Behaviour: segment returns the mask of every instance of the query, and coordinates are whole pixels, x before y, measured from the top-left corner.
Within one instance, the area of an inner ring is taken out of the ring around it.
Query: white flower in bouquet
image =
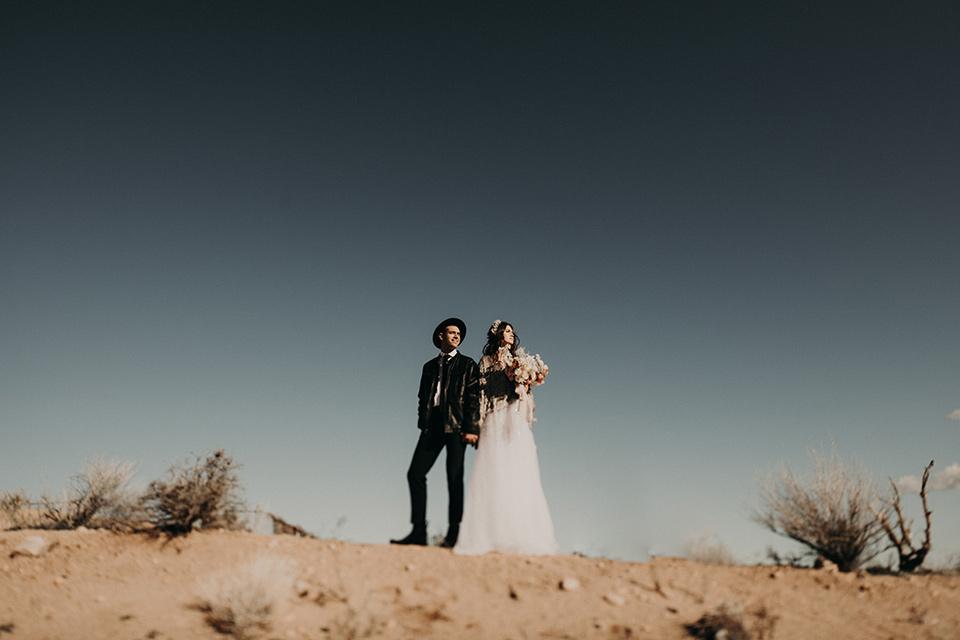
[[[513,368],[515,361],[514,355],[512,354],[508,345],[503,345],[498,349],[497,358],[498,361],[503,364],[505,370],[509,371]]]
[[[547,375],[549,369],[538,354],[533,355],[526,353],[524,349],[521,347],[517,349],[516,354],[511,356],[511,362],[504,365],[512,372],[512,377],[517,386],[516,392],[519,396],[531,388],[543,382],[543,377]]]

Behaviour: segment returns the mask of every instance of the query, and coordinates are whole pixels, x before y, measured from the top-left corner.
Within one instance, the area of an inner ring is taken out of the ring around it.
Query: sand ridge
[[[530,557],[496,554],[464,558],[442,548],[402,547],[221,531],[199,532],[173,539],[91,530],[87,531],[0,531],[0,637],[15,639],[210,639],[226,637],[208,625],[198,605],[197,588],[203,579],[258,557],[285,558],[296,573],[292,585],[272,615],[269,628],[257,630],[252,637],[273,638],[626,638],[688,639],[684,627],[724,602],[742,609],[749,627],[772,623],[775,640],[819,638],[952,640],[960,637],[960,575],[888,576],[762,566],[725,566],[698,564],[681,559],[657,558],[643,564],[565,555]],[[40,557],[11,554],[27,537],[39,535],[53,546]]]

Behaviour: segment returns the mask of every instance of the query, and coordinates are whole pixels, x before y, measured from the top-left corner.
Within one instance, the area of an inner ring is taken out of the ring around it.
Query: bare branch
[[[884,500],[888,508],[884,513],[877,512],[871,505],[871,510],[876,518],[879,525],[891,543],[890,547],[898,549],[899,570],[903,572],[912,572],[921,566],[930,550],[931,546],[930,537],[932,512],[929,508],[926,489],[930,471],[936,462],[932,461],[925,469],[922,480],[920,494],[923,506],[926,525],[923,544],[916,548],[911,538],[912,520],[907,523],[901,507],[901,493],[894,480],[890,479],[893,490],[893,500]],[[891,508],[896,513],[898,522],[899,535],[887,516]]]

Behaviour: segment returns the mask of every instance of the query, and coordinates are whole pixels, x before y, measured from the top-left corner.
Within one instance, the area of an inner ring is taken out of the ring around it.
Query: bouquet
[[[533,355],[526,353],[522,347],[518,348],[515,354],[511,354],[508,348],[505,346],[500,349],[499,357],[504,366],[506,373],[516,385],[516,393],[521,396],[534,386],[542,384],[544,378],[550,371],[538,353]]]

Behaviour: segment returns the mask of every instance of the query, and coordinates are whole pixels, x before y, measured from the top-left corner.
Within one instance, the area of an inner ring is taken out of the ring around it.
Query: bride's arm
[[[485,373],[487,371],[493,367],[493,360],[489,355],[485,355],[480,358],[479,367],[481,374]]]

